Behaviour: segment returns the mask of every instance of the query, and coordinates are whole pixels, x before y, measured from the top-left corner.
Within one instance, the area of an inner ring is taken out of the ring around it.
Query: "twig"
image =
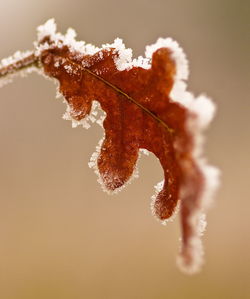
[[[10,74],[12,74],[18,71],[28,68],[32,66],[39,67],[39,63],[38,65],[39,60],[37,56],[33,53],[29,55],[28,56],[16,61],[16,62],[13,63],[8,65],[1,68],[0,69],[0,79]]]

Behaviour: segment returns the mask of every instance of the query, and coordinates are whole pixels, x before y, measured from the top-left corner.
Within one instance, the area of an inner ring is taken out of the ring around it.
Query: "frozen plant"
[[[90,160],[89,166],[94,169],[104,190],[112,193],[124,187],[137,173],[136,165],[141,152],[151,152],[160,160],[164,173],[164,180],[156,186],[156,193],[152,198],[151,208],[154,216],[165,224],[179,209],[182,233],[180,254],[177,263],[184,272],[193,273],[199,270],[203,260],[201,237],[206,226],[204,213],[218,185],[218,170],[208,164],[202,154],[203,132],[213,118],[215,107],[211,100],[204,95],[196,97],[187,90],[188,64],[185,54],[178,44],[170,38],[159,38],[155,44],[146,47],[146,57],[132,58],[132,49],[126,49],[121,39],[116,39],[113,44],[106,44],[100,48],[75,40],[76,35],[74,29],[69,29],[65,35],[57,32],[53,18],[38,28],[38,39],[34,44],[34,50],[22,53],[18,52],[13,56],[2,60],[0,68],[0,82],[1,86],[11,81],[17,74],[24,75],[35,71],[59,83],[59,92],[64,98],[67,108],[63,118],[72,121],[72,126],[83,125],[86,129],[96,120],[104,129],[104,136]]]

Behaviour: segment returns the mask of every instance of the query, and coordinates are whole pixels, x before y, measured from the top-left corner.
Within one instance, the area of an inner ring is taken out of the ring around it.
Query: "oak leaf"
[[[170,39],[159,39],[157,43],[147,48],[146,58],[131,59],[131,49],[125,49],[122,41],[118,39],[112,45],[105,45],[100,49],[76,41],[74,31],[70,28],[65,36],[56,32],[56,27],[53,20],[49,20],[46,24],[38,28],[38,41],[35,45],[35,52],[25,54],[22,58],[11,60],[2,64],[0,71],[0,76],[13,75],[16,70],[25,69],[31,71],[31,68],[59,81],[59,90],[66,100],[67,106],[67,113],[65,117],[72,120],[74,124],[86,124],[85,118],[93,119],[93,107],[98,102],[100,107],[104,112],[103,127],[106,133],[97,152],[92,157],[89,165],[95,169],[105,190],[112,192],[121,188],[132,178],[136,168],[136,164],[141,150],[148,151],[154,154],[159,160],[164,172],[164,181],[157,186],[158,190],[152,201],[152,212],[163,223],[172,217],[180,201],[180,207],[182,234],[182,246],[179,262],[184,270],[188,272],[196,271],[200,267],[202,254],[200,239],[201,231],[200,223],[204,223],[202,211],[204,207],[204,199],[211,197],[216,186],[218,173],[216,169],[207,165],[199,150],[200,144],[201,132],[207,125],[211,119],[214,112],[214,106],[210,100],[203,95],[195,99],[192,94],[186,91],[186,81],[188,74],[188,69],[186,57],[178,44]]]

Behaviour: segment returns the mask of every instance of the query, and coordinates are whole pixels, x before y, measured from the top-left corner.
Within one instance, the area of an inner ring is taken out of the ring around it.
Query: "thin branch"
[[[18,71],[28,68],[32,66],[39,67],[38,62],[39,62],[39,58],[33,53],[29,55],[28,56],[16,61],[16,62],[13,63],[8,65],[1,68],[0,69],[0,79],[7,76],[7,75],[16,73]]]

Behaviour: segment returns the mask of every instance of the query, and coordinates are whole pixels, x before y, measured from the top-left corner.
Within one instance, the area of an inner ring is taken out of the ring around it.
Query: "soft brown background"
[[[109,196],[102,192],[95,175],[86,165],[102,133],[100,127],[95,125],[87,131],[81,128],[71,129],[71,123],[60,119],[66,107],[55,96],[55,85],[34,74],[25,79],[19,79],[0,90],[0,182],[0,299],[129,299],[202,298],[207,299],[250,298],[249,276],[250,264],[249,210],[250,206],[249,119],[250,39],[250,1],[214,0],[136,1],[98,1],[0,0],[0,57],[8,56],[19,49],[24,50],[32,48],[32,42],[36,37],[35,27],[54,16],[62,32],[70,26],[77,30],[78,38],[98,45],[112,41],[118,36],[123,38],[127,46],[132,47],[136,56],[143,54],[145,45],[153,43],[159,36],[175,38],[184,48],[190,61],[191,69],[189,87],[196,95],[204,91],[215,100],[219,109],[216,118],[207,134],[208,138],[206,152],[210,161],[222,169],[222,185],[217,195],[215,204],[208,216],[209,225],[204,240],[206,252],[206,264],[201,274],[191,277],[183,275],[176,267],[175,260],[179,245],[179,219],[165,227],[160,225],[151,215],[149,206],[154,184],[162,179],[162,171],[158,161],[152,156],[142,158],[139,163],[140,178],[116,196]]]

